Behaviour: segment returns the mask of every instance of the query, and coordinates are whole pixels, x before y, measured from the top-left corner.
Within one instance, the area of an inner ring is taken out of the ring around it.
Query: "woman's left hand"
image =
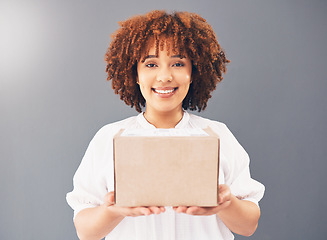
[[[231,193],[230,189],[227,185],[223,184],[221,184],[220,186],[219,184],[219,189],[218,206],[214,207],[208,207],[188,206],[190,207],[183,206],[173,207],[174,210],[178,213],[183,213],[193,215],[211,215],[216,214],[223,209],[227,208],[230,205],[231,201]]]

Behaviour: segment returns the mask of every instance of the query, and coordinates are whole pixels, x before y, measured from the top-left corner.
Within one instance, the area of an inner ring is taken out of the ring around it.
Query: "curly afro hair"
[[[132,17],[123,22],[119,22],[120,27],[112,36],[112,41],[105,55],[105,61],[107,62],[106,71],[108,74],[107,80],[112,80],[112,87],[115,91],[126,104],[134,108],[140,113],[145,105],[145,100],[142,95],[137,80],[137,62],[143,60],[140,58],[146,54],[150,48],[149,43],[155,40],[156,56],[159,52],[159,48],[163,51],[165,43],[168,51],[188,56],[192,63],[192,82],[186,97],[183,101],[182,106],[184,110],[196,110],[200,111],[206,108],[208,99],[211,97],[211,92],[216,89],[216,86],[223,78],[222,74],[226,72],[226,64],[230,62],[225,56],[224,52],[218,43],[215,34],[210,26],[205,19],[194,13],[184,12],[174,12],[170,14],[165,11],[154,10],[146,14]]]

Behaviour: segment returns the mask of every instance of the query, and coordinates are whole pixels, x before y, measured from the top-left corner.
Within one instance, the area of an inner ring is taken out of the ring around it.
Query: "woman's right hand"
[[[114,199],[114,192],[110,192],[105,195],[104,201],[104,205],[108,208],[110,208],[111,211],[124,217],[129,216],[135,217],[138,216],[147,216],[153,214],[159,214],[165,212],[165,207],[157,207],[153,206],[149,207],[119,207],[115,205]]]
[[[81,239],[101,239],[108,235],[126,216],[145,216],[153,214],[159,214],[165,212],[165,207],[119,207],[115,205],[114,198],[114,192],[110,192],[105,195],[104,200],[104,204],[93,208],[86,208],[80,211],[76,216],[74,221],[76,228],[78,237]]]

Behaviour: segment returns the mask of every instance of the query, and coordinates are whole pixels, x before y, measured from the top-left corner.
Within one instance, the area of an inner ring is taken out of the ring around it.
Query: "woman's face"
[[[191,81],[192,65],[190,59],[186,56],[174,55],[172,52],[171,55],[167,55],[166,44],[163,51],[159,51],[158,57],[155,56],[155,48],[154,45],[149,49],[149,54],[141,58],[146,60],[144,62],[140,61],[137,65],[137,70],[138,76],[137,81],[140,87],[141,92],[146,101],[146,112],[155,111],[165,113],[176,110],[180,112],[182,109],[182,103],[188,92]]]

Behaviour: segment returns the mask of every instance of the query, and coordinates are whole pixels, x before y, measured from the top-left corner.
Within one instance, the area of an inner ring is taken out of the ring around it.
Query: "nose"
[[[171,71],[169,68],[170,67],[164,67],[160,69],[157,74],[157,81],[164,82],[171,82],[173,78]]]

